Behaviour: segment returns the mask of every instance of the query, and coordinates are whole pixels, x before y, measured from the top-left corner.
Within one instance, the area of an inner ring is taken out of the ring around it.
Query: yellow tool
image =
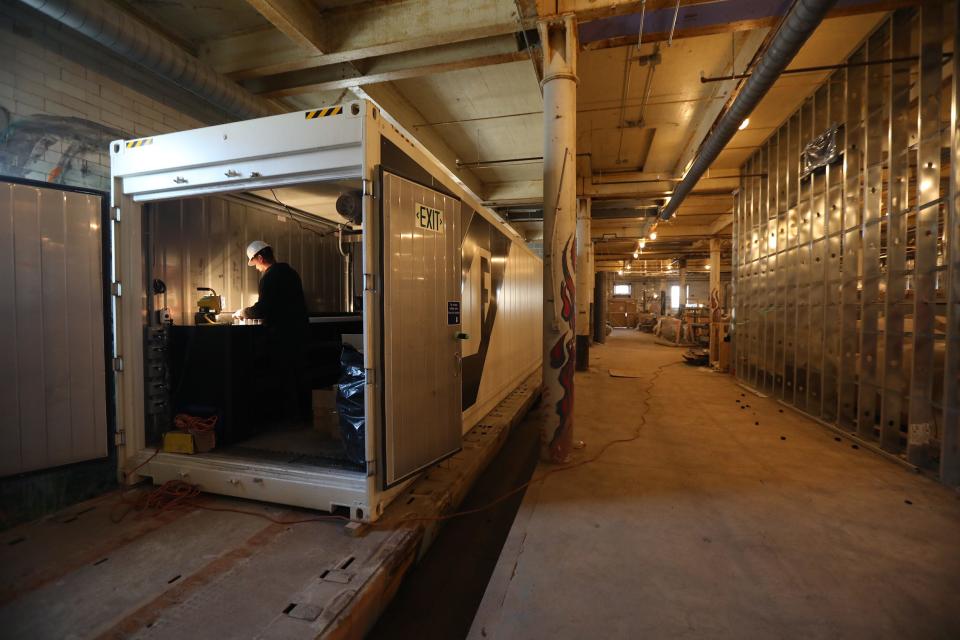
[[[222,312],[223,306],[223,301],[213,288],[205,287],[198,287],[197,291],[210,293],[199,298],[197,302],[198,310],[196,317],[196,324],[205,324],[216,323],[217,315]]]

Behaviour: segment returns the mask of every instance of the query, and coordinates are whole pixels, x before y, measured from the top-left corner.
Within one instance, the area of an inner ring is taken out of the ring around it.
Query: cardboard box
[[[163,451],[167,453],[180,453],[187,454],[204,453],[212,450],[215,446],[215,433],[213,429],[201,431],[188,431],[177,430],[166,432],[163,437]]]
[[[338,414],[336,407],[336,387],[312,390],[313,405],[313,426],[314,430],[330,438],[336,439],[340,438]]]

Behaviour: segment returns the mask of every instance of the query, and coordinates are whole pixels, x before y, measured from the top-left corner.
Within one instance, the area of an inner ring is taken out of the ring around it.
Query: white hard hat
[[[248,259],[248,265],[252,266],[252,261],[255,256],[264,249],[271,247],[265,242],[261,240],[255,240],[249,244],[246,250],[246,254]]]

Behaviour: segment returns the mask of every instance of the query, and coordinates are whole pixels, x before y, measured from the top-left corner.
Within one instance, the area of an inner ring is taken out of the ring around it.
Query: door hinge
[[[123,361],[122,357],[115,357],[112,361],[112,367],[114,371],[119,372],[123,372]]]
[[[120,222],[121,218],[121,208],[117,206],[111,207],[110,219],[116,222]]]
[[[114,443],[116,446],[125,445],[126,443],[125,430],[117,430],[114,435]]]
[[[365,273],[363,274],[364,282],[364,291],[376,291],[376,280],[374,274]]]
[[[367,477],[373,477],[376,472],[376,459],[372,460],[368,460],[366,463],[366,473]]]
[[[122,291],[122,287],[121,282],[118,281],[111,283],[111,294],[116,297],[121,297]]]
[[[376,370],[374,369],[365,369],[365,385],[372,385],[376,384],[376,374],[375,376]]]

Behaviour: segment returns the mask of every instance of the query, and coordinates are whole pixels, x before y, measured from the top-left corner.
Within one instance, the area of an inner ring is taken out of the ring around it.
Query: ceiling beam
[[[711,235],[717,235],[729,230],[733,224],[733,214],[726,214],[719,217],[711,226]]]
[[[643,0],[536,0],[538,16],[542,19],[548,19],[568,13],[575,13],[578,21],[582,22],[630,14],[639,13],[644,4]],[[654,11],[668,8],[673,9],[677,4],[676,0],[645,0],[645,11]],[[709,3],[717,0],[680,0],[680,7]]]
[[[327,49],[324,40],[323,26],[321,16],[316,7],[307,0],[247,0],[247,2],[289,39],[303,49],[314,55],[322,55]]]
[[[695,6],[681,6],[673,33],[674,39],[774,27],[793,3],[776,1],[760,2],[727,1],[700,3]],[[591,21],[581,25],[580,40],[583,47],[591,50],[632,45],[636,43],[640,20],[638,11]],[[897,8],[917,4],[917,0],[838,0],[834,9],[827,14],[829,18],[887,11]],[[643,42],[648,43],[668,40],[674,20],[674,10],[672,6],[651,11],[648,0],[644,23]]]
[[[306,0],[299,0],[315,15],[310,23],[318,22],[317,30],[293,32],[284,24],[295,17],[291,10],[283,19],[266,8],[261,12],[276,28],[231,36],[206,43],[200,56],[219,71],[235,79],[244,79],[334,64],[517,33],[522,29],[515,2],[469,1],[451,11],[448,0],[424,0],[389,2],[368,2],[320,11]],[[248,0],[259,10],[258,4],[283,5],[294,0]],[[533,28],[533,20],[523,20],[523,28]],[[305,56],[304,36],[311,41]]]
[[[291,80],[285,77],[264,78],[255,83],[259,89],[250,87],[255,92],[266,97],[277,98],[316,92],[358,87],[373,84],[414,78],[462,70],[528,60],[529,53],[515,51],[459,60],[454,60],[413,67],[396,69],[359,75],[351,75],[348,63],[319,68],[315,71],[320,73],[312,77],[318,81],[299,84],[303,80]],[[319,80],[324,76],[335,76],[325,80]],[[292,72],[292,74],[302,74],[305,72]]]

